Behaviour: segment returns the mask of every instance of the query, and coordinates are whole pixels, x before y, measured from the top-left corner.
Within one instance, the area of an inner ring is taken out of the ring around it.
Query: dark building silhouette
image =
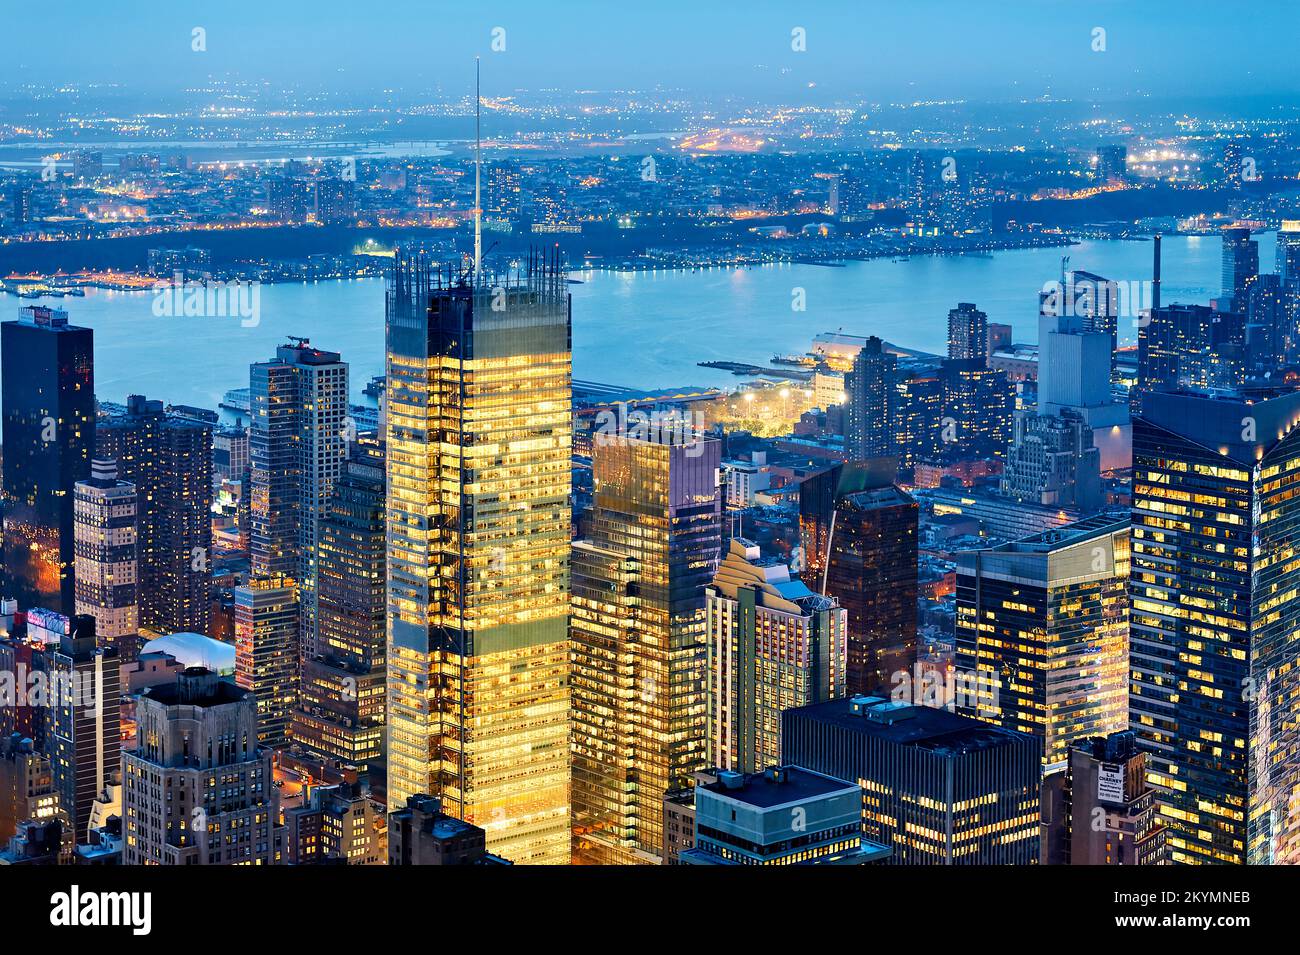
[[[137,537],[139,609],[140,627],[164,633],[179,632],[207,633],[210,623],[212,464],[212,426],[206,422],[168,412],[161,401],[131,395],[124,414],[102,418],[96,430],[96,457],[117,460],[119,478],[136,486],[139,529]]]
[[[848,613],[848,648],[847,689],[850,694],[889,689],[891,673],[910,670],[915,660],[917,619],[917,546],[918,504],[893,483],[897,458],[878,458],[871,461],[838,464],[806,479],[800,486],[800,534],[809,586],[837,600]]]
[[[17,598],[22,608],[43,607],[70,615],[74,609],[74,484],[89,477],[94,438],[95,412],[92,329],[68,325],[67,313],[39,306],[22,308],[19,319],[0,324],[0,410],[2,414],[4,578],[4,595]]]

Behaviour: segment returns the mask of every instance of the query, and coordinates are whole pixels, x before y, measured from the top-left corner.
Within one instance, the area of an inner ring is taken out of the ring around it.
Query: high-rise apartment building
[[[571,631],[573,662],[572,804],[574,857],[578,862],[616,864],[659,861],[663,851],[663,793],[684,785],[707,763],[705,695],[706,632],[705,589],[717,569],[721,550],[720,443],[713,439],[670,432],[643,439],[622,434],[600,435],[593,453],[594,495],[587,539],[574,544]]]
[[[269,746],[284,745],[293,710],[298,701],[300,637],[298,587],[293,579],[282,574],[254,578],[233,590],[236,661],[236,684],[253,692],[256,703],[258,740]]]
[[[384,447],[376,440],[364,439],[353,445],[345,470],[338,479],[319,531],[317,632],[314,646],[305,651],[299,704],[293,715],[293,740],[319,754],[353,764],[376,764],[382,758],[384,745],[386,558]]]
[[[514,280],[466,282],[416,261],[398,260],[387,297],[388,729],[388,800],[393,806],[418,793],[440,797],[443,810],[486,830],[488,848],[518,863],[566,864],[570,859],[569,744],[570,701],[568,628],[572,419],[570,305],[562,269],[534,261],[526,274]]]
[[[1234,226],[1223,230],[1222,245],[1222,288],[1220,309],[1226,311],[1245,312],[1247,305],[1250,286],[1259,275],[1259,261],[1258,242],[1252,238],[1250,228]]]
[[[250,365],[251,424],[250,429],[250,546],[253,576],[288,575],[298,582],[303,650],[315,644],[317,558],[320,522],[347,455],[348,367],[339,354],[312,347],[307,339],[294,339],[290,344],[278,346],[274,360]]]
[[[964,700],[963,710],[992,724],[1042,738],[1044,764],[1050,769],[1063,768],[1069,746],[1078,740],[1118,732],[1128,726],[1128,615],[1129,535],[1127,519],[1101,515],[985,550],[962,551],[957,556],[956,664],[958,672],[977,675],[978,700]]]
[[[123,754],[123,810],[125,826],[124,865],[258,865],[281,864],[284,828],[279,825],[279,793],[274,783],[271,751],[258,745],[257,709],[254,694],[198,667],[181,672],[174,683],[149,687],[142,692],[137,703],[138,742],[136,748]]]
[[[1152,309],[1148,320],[1139,330],[1137,392],[1172,391],[1181,389],[1234,388],[1244,383],[1245,353],[1245,319],[1241,313],[1216,311],[1207,306],[1176,304]]]
[[[860,460],[893,454],[895,442],[894,433],[897,411],[897,357],[886,350],[883,342],[874,336],[867,339],[854,359],[852,367],[845,375],[845,392],[847,397],[846,450],[853,459]]]
[[[48,654],[49,696],[48,726],[45,744],[61,806],[68,813],[77,842],[86,841],[93,803],[120,771],[121,751],[120,712],[121,699],[119,657],[115,648],[97,646],[94,617],[78,616],[72,619],[70,630]]]
[[[889,458],[834,466],[803,481],[800,486],[800,536],[811,587],[835,600],[847,611],[848,633],[847,693],[887,691],[892,673],[911,671],[916,656],[918,552],[917,532],[919,512],[917,502],[893,483],[895,459]]]
[[[948,316],[947,354],[949,359],[960,360],[972,360],[983,366],[987,364],[988,346],[988,331],[987,314],[979,309],[972,303],[959,303],[957,307],[949,311]]]
[[[3,451],[2,502],[3,507],[4,595],[17,598],[22,607],[41,607],[70,615],[74,607],[74,516],[73,493],[75,483],[88,477],[94,441],[95,413],[92,329],[69,325],[66,312],[39,306],[22,308],[19,319],[0,324],[0,413],[3,417],[0,434]]]
[[[100,418],[95,430],[96,457],[116,461],[119,478],[134,485],[137,495],[137,571],[140,626],[161,633],[184,632],[207,633],[210,626],[212,463],[212,429],[210,423],[168,412],[161,401],[129,395],[125,413]]]
[[[1300,762],[1288,755],[1300,750],[1300,729],[1292,716],[1300,705],[1300,645],[1293,637],[1300,624],[1300,594],[1294,586],[1293,550],[1300,528],[1300,391],[1265,394],[1147,393],[1134,429],[1130,638],[1130,722],[1149,758],[1148,777],[1157,790],[1160,821],[1167,827],[1169,856],[1173,863],[1285,863],[1300,860],[1300,821],[1293,809],[1300,780]]]
[[[784,710],[828,700],[845,695],[847,656],[847,612],[832,598],[815,593],[801,580],[791,577],[787,564],[761,556],[758,545],[735,537],[707,592],[708,626],[708,764],[739,773],[753,773],[781,763],[780,716]]]
[[[116,462],[97,459],[92,462],[91,477],[74,485],[75,579],[76,613],[90,615],[95,619],[97,640],[102,644],[116,647],[123,659],[132,660],[136,655],[134,644],[139,628],[138,610],[137,545],[138,524],[137,493],[134,485],[118,479]]]

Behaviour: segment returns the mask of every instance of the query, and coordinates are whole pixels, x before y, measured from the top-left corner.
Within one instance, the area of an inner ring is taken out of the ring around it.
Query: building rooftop
[[[839,699],[786,711],[796,717],[843,728],[853,732],[886,740],[900,746],[908,746],[945,755],[961,755],[1034,739],[1028,735],[1005,729],[948,710],[870,697],[854,697],[850,699]]]
[[[701,784],[698,789],[760,809],[768,809],[857,789],[856,783],[823,775],[797,766],[771,767],[762,773],[744,774],[727,771],[720,772],[716,782]]]

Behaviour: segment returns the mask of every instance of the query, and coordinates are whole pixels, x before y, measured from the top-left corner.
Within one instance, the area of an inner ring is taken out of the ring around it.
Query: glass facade
[[[540,267],[505,285],[470,285],[417,261],[398,260],[387,301],[388,800],[394,806],[419,793],[441,797],[443,810],[486,830],[488,850],[518,864],[563,864],[569,862],[569,667],[568,628],[572,415],[569,299],[558,267]]]
[[[651,440],[602,435],[594,450],[594,503],[589,540],[575,545],[572,636],[574,669],[573,808],[574,859],[581,863],[658,862],[663,853],[663,801],[666,791],[684,786],[705,764],[705,589],[718,565],[721,543],[720,443],[710,438],[675,444],[666,434]]]
[[[1094,736],[1104,736],[1125,729],[1128,723],[1128,605],[1129,541],[1127,521],[1103,515],[992,549],[960,553],[957,558],[956,663],[959,673],[976,675],[977,698],[958,702],[963,712],[997,725],[1043,738],[1045,766],[1049,771],[1064,768],[1070,744]]]
[[[1300,484],[1300,393],[1256,400],[1183,394],[1147,394],[1134,430],[1133,548],[1131,586],[1131,723],[1149,757],[1149,780],[1156,789],[1160,822],[1167,827],[1168,858],[1175,864],[1289,863],[1297,860],[1300,734],[1295,719],[1300,691],[1295,633],[1300,624],[1300,593],[1294,585]]]
[[[94,438],[95,412],[92,329],[68,325],[66,313],[34,305],[23,310],[23,319],[0,324],[0,353],[4,374],[0,374],[3,460],[3,517],[5,592],[23,607],[42,607],[70,615],[74,608],[74,484],[89,477]]]

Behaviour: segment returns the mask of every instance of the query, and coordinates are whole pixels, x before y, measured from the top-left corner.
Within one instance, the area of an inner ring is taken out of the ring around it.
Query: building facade
[[[662,433],[650,441],[624,435],[602,435],[593,452],[594,498],[587,539],[574,544],[571,640],[573,657],[573,844],[575,860],[586,863],[658,862],[663,852],[663,793],[684,785],[707,763],[705,698],[706,630],[705,588],[717,569],[721,548],[720,442],[697,437],[684,444]]]
[[[20,319],[0,324],[0,356],[4,362],[0,382],[0,444],[3,448],[2,494],[5,595],[17,598],[23,607],[40,607],[71,615],[75,605],[74,568],[75,561],[73,489],[76,482],[88,478],[94,442],[95,410],[92,329],[69,325],[66,312],[32,305],[21,310]]]
[[[444,810],[487,831],[488,848],[518,863],[565,864],[569,859],[569,573],[572,422],[570,304],[560,267],[534,261],[526,275],[497,286],[437,273],[420,261],[398,260],[387,300],[388,726],[388,798],[394,806],[419,793],[440,797]]]
[[[1128,586],[1130,555],[1128,521],[1111,516],[1099,516],[988,549],[957,553],[956,665],[959,672],[978,676],[979,698],[962,702],[962,711],[1004,728],[1034,735],[1043,740],[1044,765],[1051,770],[1064,768],[1070,746],[1078,740],[1118,732],[1128,726]]]
[[[781,763],[780,716],[785,709],[817,703],[845,695],[847,660],[847,612],[832,598],[815,593],[802,581],[791,577],[788,566],[776,560],[762,558],[757,544],[733,537],[726,556],[707,591],[708,763],[737,773],[753,773]]]

